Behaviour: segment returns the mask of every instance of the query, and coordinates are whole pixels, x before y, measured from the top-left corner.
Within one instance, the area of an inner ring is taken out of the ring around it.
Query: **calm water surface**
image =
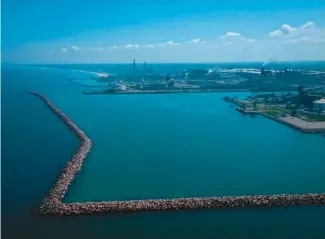
[[[212,238],[218,236],[224,238],[325,238],[325,231],[321,222],[325,212],[324,207],[277,208],[264,210],[248,209],[146,213],[122,215],[91,216],[76,218],[41,218],[34,216],[33,211],[48,189],[59,171],[76,149],[78,144],[77,140],[40,100],[24,93],[25,90],[33,90],[45,95],[72,118],[93,139],[93,149],[67,195],[66,201],[110,200],[223,195],[320,192],[325,192],[325,142],[323,136],[303,134],[292,129],[261,117],[244,117],[220,99],[227,94],[245,98],[249,93],[178,94],[168,95],[97,95],[82,95],[83,88],[65,81],[68,77],[81,76],[85,74],[71,71],[11,66],[3,69],[2,82],[2,178],[3,184],[2,199],[3,229],[6,235],[16,236],[23,235],[67,238],[73,236],[84,238],[164,238],[168,237],[189,238]]]

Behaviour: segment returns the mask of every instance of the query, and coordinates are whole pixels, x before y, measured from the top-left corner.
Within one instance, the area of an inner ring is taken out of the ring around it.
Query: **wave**
[[[105,72],[97,72],[82,70],[70,69],[70,71],[85,73],[95,75],[99,77],[101,77],[108,78],[106,77],[110,76],[110,74]]]

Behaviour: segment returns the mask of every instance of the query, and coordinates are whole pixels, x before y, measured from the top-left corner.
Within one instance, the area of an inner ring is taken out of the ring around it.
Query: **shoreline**
[[[264,117],[279,123],[281,123],[297,130],[304,133],[325,133],[325,128],[313,128],[305,127],[294,124],[292,118],[296,119],[296,118],[291,116],[291,119],[289,116],[280,118],[275,116],[271,116],[263,112],[255,111],[245,111],[241,109],[237,108],[236,109],[237,111],[243,114],[252,115],[260,115]],[[311,124],[314,122],[309,122],[307,123]],[[283,120],[286,118],[288,120]]]
[[[122,201],[87,202],[81,203],[63,203],[63,199],[78,172],[81,170],[83,163],[91,149],[92,145],[92,141],[87,136],[69,117],[62,112],[50,101],[42,95],[34,92],[26,92],[32,95],[39,97],[69,128],[77,137],[80,141],[80,146],[77,151],[67,163],[44,198],[39,207],[39,214],[44,215],[67,216],[72,215],[95,214],[126,212],[136,212],[151,211],[174,210],[198,209],[209,208],[232,208],[259,207],[263,208],[284,206],[301,205],[325,205],[325,193],[311,194],[313,193],[299,194],[257,195],[248,196],[212,197],[178,198],[172,199],[157,199]]]
[[[304,133],[325,133],[325,128],[313,128],[301,127],[290,122],[291,121],[286,121],[281,118],[276,117],[268,115],[264,113],[260,113],[260,115],[262,115],[267,118],[272,120],[283,124],[300,131]]]
[[[205,90],[201,89],[191,89],[185,90],[182,89],[178,90],[149,90],[141,91],[137,90],[131,91],[122,91],[110,92],[106,91],[90,92],[83,92],[83,94],[91,95],[98,94],[117,94],[115,95],[124,94],[167,94],[194,93],[206,93],[225,92],[250,92],[250,90],[248,89],[234,89],[230,90],[226,89],[225,90],[221,89],[213,90],[209,89]]]
[[[285,92],[292,91],[292,89],[271,89],[263,91],[256,91],[253,89],[243,88],[245,89],[202,89],[191,88],[187,89],[176,89],[156,90],[132,90],[126,91],[128,90],[111,91],[105,90],[101,91],[83,92],[83,94],[91,95],[100,94],[167,94],[188,93],[208,93],[227,92],[256,92],[254,93],[261,92],[271,91],[278,92]],[[83,87],[87,87],[91,88],[91,86],[85,86]],[[77,82],[72,82],[75,83]]]
[[[315,127],[315,124],[319,124],[323,122],[310,122],[304,121],[296,117],[290,116],[279,117],[275,116],[268,115],[268,114],[262,111],[250,110],[245,110],[238,107],[241,107],[240,103],[236,102],[233,102],[227,99],[223,98],[223,100],[234,105],[237,105],[236,111],[240,112],[241,114],[248,115],[260,115],[264,117],[287,126],[295,129],[303,133],[316,133],[320,134],[321,133],[325,133],[325,123],[324,121],[324,125],[320,126],[319,125]]]

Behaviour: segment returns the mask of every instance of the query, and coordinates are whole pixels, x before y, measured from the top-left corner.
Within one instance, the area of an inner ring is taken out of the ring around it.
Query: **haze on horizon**
[[[134,1],[126,0],[116,2],[95,0],[91,1],[78,0],[63,1],[43,0],[2,0],[2,48],[1,57],[3,62],[22,63],[120,63],[130,62],[134,58],[138,61],[159,62],[238,62],[275,60],[280,61],[315,60],[325,60],[325,2],[321,0],[287,0],[283,1],[265,0],[237,0],[221,1],[203,0],[199,1],[189,0],[174,1],[168,0],[161,2],[146,0]]]

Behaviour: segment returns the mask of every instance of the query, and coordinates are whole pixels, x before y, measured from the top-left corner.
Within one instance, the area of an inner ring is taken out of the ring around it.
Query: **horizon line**
[[[232,64],[243,63],[247,64],[260,63],[268,62],[268,64],[281,63],[301,63],[324,62],[325,64],[325,59],[323,60],[298,60],[278,61],[270,61],[264,60],[266,61],[225,61],[205,62],[157,62],[139,61],[139,62],[135,64],[144,64],[144,62],[148,65],[153,64]],[[120,65],[124,65],[133,64],[132,60],[129,62],[91,62],[77,63],[79,62],[73,63],[21,63],[3,62],[2,60],[1,64],[20,65],[93,65],[100,64],[111,65],[115,65],[119,64]]]

